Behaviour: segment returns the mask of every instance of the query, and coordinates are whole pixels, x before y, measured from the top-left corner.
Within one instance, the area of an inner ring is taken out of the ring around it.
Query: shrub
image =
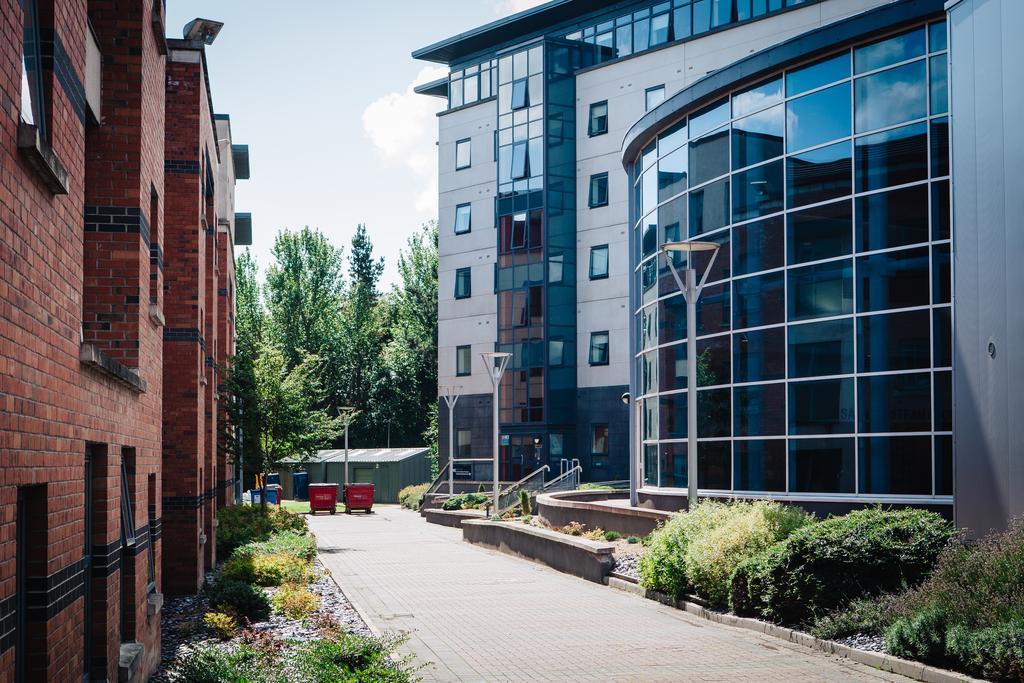
[[[878,596],[855,599],[847,605],[816,619],[809,633],[819,638],[834,639],[859,634],[882,635],[887,627],[891,625],[896,616],[894,612],[901,596],[894,594],[883,594]]]
[[[240,581],[227,579],[221,579],[206,589],[208,598],[211,605],[216,611],[231,613],[239,619],[243,618],[253,622],[264,621],[270,616],[270,602],[264,590]]]
[[[231,557],[247,556],[251,557],[281,553],[294,555],[311,562],[316,556],[317,552],[316,538],[307,532],[289,531],[273,532],[266,540],[250,542],[236,549]]]
[[[337,633],[328,638],[310,643],[300,648],[295,659],[295,667],[303,679],[316,683],[333,683],[337,681],[373,681],[377,683],[408,683],[415,680],[414,671],[405,660],[396,661],[392,655],[405,638],[391,637],[380,638],[347,633]]]
[[[217,552],[220,557],[227,557],[239,546],[255,541],[267,540],[275,531],[286,531],[307,532],[308,528],[304,517],[275,506],[260,506],[239,505],[223,507],[218,511]]]
[[[414,510],[418,510],[421,506],[424,495],[430,486],[430,482],[421,484],[407,486],[401,489],[398,494],[399,501],[402,507]]]
[[[275,611],[289,618],[298,619],[311,615],[317,608],[319,602],[317,597],[304,586],[297,584],[285,584],[272,596],[271,601]]]
[[[618,540],[621,538],[621,534],[617,531],[609,530],[610,531],[605,531],[603,536],[606,541],[613,542]]]
[[[176,668],[176,682],[181,683],[222,683],[226,681],[261,681],[266,679],[263,674],[267,659],[262,654],[244,645],[234,650],[229,651],[215,645],[200,645],[193,648],[180,658]]]
[[[959,662],[964,669],[986,679],[1002,681],[1024,681],[1024,621],[1019,620],[977,630],[971,630],[965,626],[956,626],[948,631],[946,644],[947,654]]]
[[[627,537],[626,541],[630,544],[635,544],[640,543],[642,539],[640,537],[633,535]]]
[[[583,524],[577,521],[572,521],[558,530],[562,533],[573,536],[581,536],[584,534],[585,528]]]
[[[204,623],[218,635],[221,639],[226,640],[232,638],[238,627],[238,622],[232,615],[222,612],[209,612],[204,615]]]
[[[946,610],[936,605],[932,605],[909,616],[898,618],[885,632],[885,645],[887,651],[898,656],[922,661],[941,666],[947,666],[944,639],[949,623]]]
[[[452,496],[445,500],[442,506],[442,510],[476,509],[482,507],[490,501],[490,497],[483,493],[464,493]]]
[[[799,529],[788,538],[741,562],[732,575],[730,597],[731,607],[740,615],[756,614],[773,622],[801,625],[858,597],[896,591],[918,584],[931,571],[938,556],[951,537],[951,526],[937,514],[919,509],[889,510],[876,507],[825,520]]]
[[[281,585],[285,583],[309,583],[313,577],[310,563],[300,557],[285,553],[272,553],[274,554],[252,556],[246,555],[234,556],[223,565],[220,578],[235,581],[239,581],[265,587]]]
[[[603,529],[599,528],[594,528],[594,529],[583,531],[581,535],[584,538],[597,541],[603,538],[605,533]]]

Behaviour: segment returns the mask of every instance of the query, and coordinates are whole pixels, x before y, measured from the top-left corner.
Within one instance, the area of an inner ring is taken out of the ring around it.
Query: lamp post
[[[349,483],[349,450],[348,441],[349,427],[352,421],[359,412],[353,407],[347,406],[343,406],[339,408],[339,413],[344,425],[345,430],[344,445],[345,452],[344,463],[344,486],[347,487]]]
[[[499,479],[499,387],[502,376],[512,355],[506,352],[484,352],[480,354],[484,362],[493,386],[493,396],[492,400],[493,410],[493,506],[494,514],[498,514],[498,507],[500,486]]]
[[[453,494],[454,443],[453,415],[455,406],[461,395],[461,386],[444,385],[441,389],[442,396],[447,404],[449,417],[448,426],[449,435],[448,480],[449,495]]]
[[[704,241],[678,241],[664,244],[662,250],[675,280],[687,304],[686,320],[687,334],[687,404],[688,412],[687,435],[687,453],[688,509],[693,509],[697,502],[698,483],[697,476],[698,459],[697,454],[698,429],[697,420],[697,386],[696,305],[718,253],[720,247],[717,243]],[[711,257],[698,283],[693,261],[695,252],[711,252]],[[686,266],[681,277],[673,261],[676,252],[683,252],[687,254]]]

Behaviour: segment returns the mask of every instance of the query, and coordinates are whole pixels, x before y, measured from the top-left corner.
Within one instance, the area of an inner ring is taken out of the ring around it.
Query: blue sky
[[[436,217],[436,118],[442,100],[412,94],[411,84],[443,76],[444,68],[411,59],[411,50],[533,5],[540,0],[403,0],[388,2],[354,2],[350,0],[295,0],[291,3],[244,0],[167,0],[168,36],[177,38],[186,22],[198,16],[226,23],[207,53],[215,111],[231,115],[234,142],[250,145],[251,179],[238,183],[236,209],[253,213],[254,251],[262,267],[268,263],[274,236],[280,228],[320,227],[335,244],[347,248],[357,223],[366,223],[377,253],[386,257],[385,289],[397,280],[396,259],[408,236],[426,220]]]

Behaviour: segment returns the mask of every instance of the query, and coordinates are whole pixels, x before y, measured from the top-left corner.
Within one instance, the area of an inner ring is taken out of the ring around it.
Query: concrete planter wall
[[[580,491],[545,494],[538,495],[536,506],[537,514],[553,527],[562,527],[573,521],[579,522],[590,529],[597,528],[616,531],[625,536],[644,536],[654,530],[659,523],[670,518],[672,514],[657,510],[641,508],[613,508],[605,505],[595,504],[595,501],[624,499],[628,495],[624,492],[602,492]]]
[[[466,520],[462,522],[463,537],[465,541],[491,547],[506,553],[538,561],[556,570],[598,583],[604,583],[605,578],[614,566],[613,546],[606,543],[568,536],[553,531],[511,522],[498,522],[487,520]]]
[[[474,509],[464,510],[456,510],[446,511],[439,508],[435,509],[425,509],[421,511],[421,515],[430,523],[457,528],[462,526],[463,521],[471,519],[481,519],[485,516],[483,511]]]

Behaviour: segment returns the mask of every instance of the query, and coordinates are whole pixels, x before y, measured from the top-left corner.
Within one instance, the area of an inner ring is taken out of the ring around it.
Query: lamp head
[[[183,31],[183,37],[188,40],[201,40],[205,45],[210,45],[214,42],[224,25],[223,22],[219,22],[201,18],[196,18],[184,26]]]
[[[712,251],[716,251],[721,247],[718,243],[706,241],[692,240],[687,241],[682,241],[668,242],[662,245],[662,251],[666,253],[675,252],[683,252],[688,253],[693,252]]]

